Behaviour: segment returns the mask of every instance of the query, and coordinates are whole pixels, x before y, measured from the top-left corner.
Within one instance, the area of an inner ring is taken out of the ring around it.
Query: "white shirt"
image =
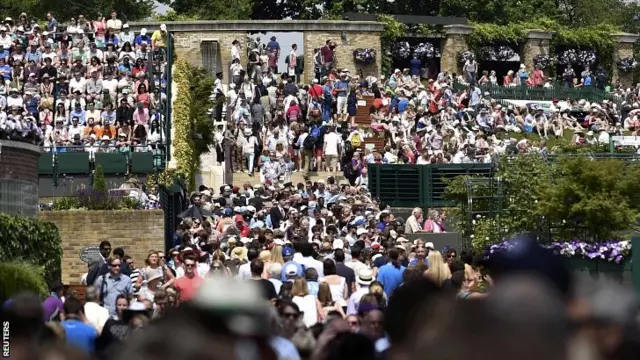
[[[340,138],[337,133],[333,132],[330,132],[324,135],[324,154],[327,155],[333,155],[337,156],[338,154],[338,147],[340,140]]]
[[[95,327],[100,333],[104,325],[109,318],[109,310],[102,306],[96,303],[92,302],[86,302],[84,305],[84,310],[86,318],[89,324]]]
[[[323,267],[323,263],[311,257],[304,257],[300,256],[298,260],[293,260],[302,265],[306,268],[314,268],[317,272],[319,277],[324,277]]]
[[[250,263],[249,262],[241,265],[238,270],[237,279],[240,280],[247,280],[251,279]]]
[[[240,59],[240,52],[237,46],[233,45],[232,44],[231,50],[232,60],[236,59]]]

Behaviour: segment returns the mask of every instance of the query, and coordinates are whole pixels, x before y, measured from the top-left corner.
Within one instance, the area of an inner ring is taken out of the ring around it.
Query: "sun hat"
[[[358,272],[356,282],[361,285],[366,285],[364,286],[370,285],[373,281],[373,273],[371,269],[367,268],[361,268]]]

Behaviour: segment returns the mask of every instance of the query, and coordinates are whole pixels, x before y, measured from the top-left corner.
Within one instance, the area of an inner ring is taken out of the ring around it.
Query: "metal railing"
[[[54,186],[58,184],[59,177],[65,175],[90,175],[98,165],[102,166],[105,175],[156,175],[163,170],[165,165],[166,149],[164,144],[157,144],[153,147],[145,146],[130,146],[118,147],[114,146],[90,148],[72,145],[51,147],[45,148],[46,153],[40,155],[38,166],[39,176],[52,177]]]
[[[488,92],[491,98],[498,99],[524,100],[539,101],[550,101],[554,99],[562,100],[571,99],[593,101],[612,100],[618,103],[628,99],[596,88],[592,86],[581,88],[565,88],[559,83],[550,88],[531,87],[521,86],[512,86],[508,87],[493,85],[485,85],[479,86],[483,93]],[[454,90],[463,90],[469,86],[454,81]]]

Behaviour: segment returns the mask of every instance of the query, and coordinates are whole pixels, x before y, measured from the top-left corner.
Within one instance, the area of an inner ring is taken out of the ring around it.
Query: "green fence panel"
[[[151,152],[135,152],[131,154],[131,164],[132,168],[131,172],[135,174],[149,174],[154,172],[154,154]]]
[[[453,164],[425,165],[431,168],[431,176],[423,186],[428,186],[431,188],[430,193],[431,195],[427,204],[427,206],[431,206],[440,207],[448,205],[444,198],[444,194],[446,189],[447,183],[457,177],[462,175],[477,176],[482,176],[491,177],[493,168],[492,164],[476,163],[470,164]]]
[[[105,175],[122,174],[127,173],[127,155],[123,153],[95,153],[95,162],[96,166],[100,164],[103,168]]]
[[[418,166],[394,165],[370,165],[370,167],[378,167],[374,169],[375,175],[375,179],[373,184],[370,183],[370,188],[375,188],[376,197],[392,206],[398,207],[407,206],[414,206],[424,198],[424,188],[420,184],[424,183],[423,172]]]
[[[38,169],[39,175],[52,175],[53,173],[53,154],[51,153],[45,153],[40,155],[38,165]]]
[[[637,295],[640,299],[640,267],[636,264],[640,264],[640,235],[637,234],[632,237],[631,241],[632,247],[631,267],[632,277],[632,282]],[[632,266],[635,262],[636,266]]]
[[[65,152],[61,153],[57,153],[56,157],[57,161],[57,168],[59,174],[88,174],[90,171],[89,156],[89,152]]]

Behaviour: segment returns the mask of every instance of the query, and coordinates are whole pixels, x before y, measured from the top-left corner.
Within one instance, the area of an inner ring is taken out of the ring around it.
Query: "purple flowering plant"
[[[592,260],[603,260],[620,264],[624,259],[629,257],[632,249],[631,242],[626,240],[612,240],[603,242],[589,243],[577,241],[557,242],[542,245],[542,247],[549,249],[558,255],[570,258],[582,258]],[[516,246],[517,242],[513,241],[505,241],[503,242],[489,246],[486,251],[486,256],[489,257],[494,254],[506,251],[510,251]]]

